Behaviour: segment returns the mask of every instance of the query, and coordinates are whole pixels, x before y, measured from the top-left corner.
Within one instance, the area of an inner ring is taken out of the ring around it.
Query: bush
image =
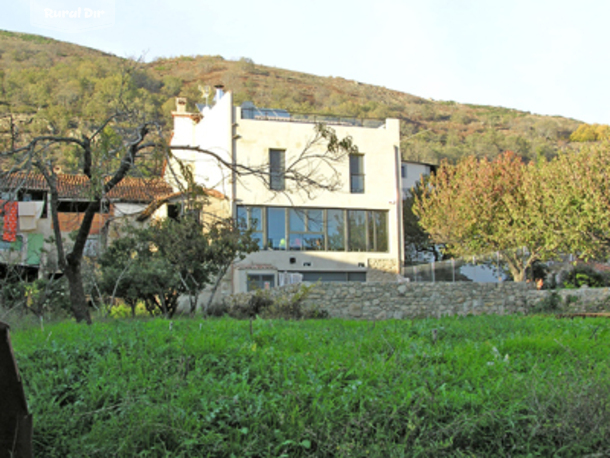
[[[564,288],[571,289],[579,288],[585,285],[591,287],[604,287],[610,285],[610,274],[599,272],[587,265],[576,265],[573,269],[563,274],[560,282]]]
[[[30,282],[22,281],[5,283],[0,289],[0,305],[6,309],[28,311],[38,316],[42,316],[47,313],[60,314],[69,313],[70,309],[70,302],[67,284],[64,278],[52,279],[41,278]]]
[[[239,319],[246,319],[258,316],[268,319],[307,319],[326,318],[328,313],[314,306],[305,306],[304,301],[316,285],[305,285],[301,284],[294,292],[287,290],[278,290],[274,291],[257,289],[253,294],[245,295],[237,295],[230,298],[229,302],[225,302],[224,309],[229,316]]]
[[[537,304],[531,310],[532,313],[555,313],[559,311],[562,307],[562,299],[560,295],[556,291],[552,291],[550,295],[546,297]]]

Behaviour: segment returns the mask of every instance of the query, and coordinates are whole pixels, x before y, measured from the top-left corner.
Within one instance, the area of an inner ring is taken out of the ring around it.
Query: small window
[[[350,189],[351,193],[364,193],[364,172],[363,155],[356,154],[352,154],[349,156],[350,174]]]
[[[247,291],[251,291],[261,289],[269,289],[275,286],[275,274],[256,274],[252,273],[247,275]]]
[[[406,164],[402,164],[401,167],[401,178],[407,178],[407,166]]]
[[[269,151],[269,162],[270,184],[270,190],[281,191],[285,190],[285,150],[271,149]]]

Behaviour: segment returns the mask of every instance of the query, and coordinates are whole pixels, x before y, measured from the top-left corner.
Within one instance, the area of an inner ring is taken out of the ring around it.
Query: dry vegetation
[[[451,101],[435,101],[392,90],[338,77],[323,77],[256,64],[247,58],[231,61],[218,56],[183,56],[159,59],[144,65],[138,85],[154,95],[166,122],[174,105],[173,97],[180,95],[187,96],[191,104],[202,100],[197,86],[222,84],[234,93],[236,104],[249,100],[262,107],[282,108],[295,112],[328,114],[366,118],[380,118],[393,117],[401,119],[402,154],[407,159],[436,163],[445,157],[452,161],[466,154],[474,154],[480,157],[494,157],[506,150],[511,150],[530,160],[540,155],[553,157],[559,150],[570,148],[570,136],[582,123],[572,119],[537,115],[507,108],[461,104]],[[126,60],[99,51],[38,36],[0,31],[0,76],[3,82],[1,102],[9,103],[15,113],[30,113],[40,108],[41,93],[52,93],[52,98],[46,97],[45,102],[69,106],[79,98],[79,91],[99,90],[91,81],[106,69],[118,69]],[[59,68],[65,70],[50,84],[46,79],[49,68],[57,76]],[[15,96],[15,81],[20,81],[19,96]],[[56,90],[45,91],[45,86]]]

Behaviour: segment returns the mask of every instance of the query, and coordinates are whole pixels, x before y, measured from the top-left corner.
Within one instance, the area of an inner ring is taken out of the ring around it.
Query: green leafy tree
[[[544,239],[544,233],[538,232],[538,222],[543,220],[537,201],[538,197],[535,183],[528,174],[531,167],[524,164],[521,159],[509,151],[495,160],[468,157],[453,165],[444,162],[431,178],[420,196],[416,197],[414,212],[420,219],[420,224],[432,237],[435,242],[445,244],[449,253],[455,256],[481,255],[497,252],[507,264],[515,281],[523,281],[528,267],[536,260],[545,257],[548,253]]]
[[[133,230],[128,237],[122,237],[113,242],[99,259],[101,269],[100,290],[106,294],[111,295],[112,299],[120,296],[130,307],[134,316],[137,303],[142,301],[151,315],[160,314],[166,317],[171,317],[177,310],[178,299],[182,289],[179,276],[173,269],[171,263],[159,253],[157,247],[151,243],[150,229]]]
[[[423,228],[419,222],[419,218],[414,211],[414,206],[418,196],[421,196],[426,186],[427,178],[425,178],[423,182],[419,181],[415,187],[410,190],[410,194],[404,198],[402,203],[405,258],[407,262],[412,258],[422,254],[432,256],[435,261],[441,261],[443,258],[443,246],[434,242],[431,237]]]
[[[563,153],[550,161],[542,160],[537,164],[537,184],[539,194],[545,197],[539,200],[540,210],[548,217],[536,228],[546,234],[546,241],[556,249],[575,254],[584,259],[607,257],[610,244],[610,145],[605,144],[596,146],[585,146],[575,153]]]
[[[195,312],[198,297],[208,285],[212,285],[212,294],[205,308],[207,310],[222,279],[233,262],[249,253],[258,249],[258,245],[249,232],[242,232],[234,225],[232,220],[224,220],[216,222],[210,227],[204,227],[193,214],[186,214],[178,220],[171,219],[155,222],[145,229],[133,230],[129,237],[120,238],[111,244],[109,248],[100,259],[101,273],[100,287],[106,294],[123,299],[131,308],[134,315],[137,303],[143,301],[150,313],[159,313],[167,317],[172,317],[177,310],[179,296],[185,294],[189,296],[191,314]]]
[[[2,120],[7,127],[8,135],[0,136],[0,183],[11,183],[9,191],[16,194],[20,187],[20,179],[12,179],[35,171],[42,175],[50,191],[50,208],[59,268],[68,280],[73,314],[77,321],[92,323],[83,284],[82,265],[85,245],[95,216],[108,193],[130,173],[143,173],[143,156],[166,151],[157,105],[142,81],[138,64],[108,69],[101,64],[93,69],[95,77],[89,75],[90,81],[79,86],[71,84],[60,90],[61,82],[66,82],[68,68],[54,67],[52,73],[56,75],[57,91],[38,73],[25,80],[16,79],[16,74],[7,74],[2,82]],[[78,171],[89,179],[82,196],[88,203],[72,244],[67,244],[60,231],[59,216],[58,166],[64,163],[65,158],[71,158]],[[90,69],[85,67],[82,73],[88,73]],[[69,101],[64,100],[69,89]]]

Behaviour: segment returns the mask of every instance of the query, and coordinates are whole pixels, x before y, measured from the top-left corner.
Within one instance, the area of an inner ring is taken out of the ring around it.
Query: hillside
[[[262,107],[284,108],[291,111],[371,118],[395,117],[401,119],[401,150],[405,159],[436,163],[444,158],[454,160],[466,154],[493,157],[506,150],[513,150],[527,159],[540,155],[551,156],[571,145],[569,138],[581,123],[573,119],[536,115],[526,112],[499,107],[460,104],[452,101],[435,101],[392,90],[338,77],[324,77],[259,65],[246,58],[235,61],[226,60],[219,56],[183,56],[157,60],[132,70],[134,90],[146,92],[154,109],[170,129],[169,114],[174,105],[173,96],[186,95],[192,105],[202,99],[197,86],[221,84],[233,92],[237,103],[249,100]],[[110,83],[131,61],[95,50],[38,36],[0,31],[0,75],[2,79],[1,105],[22,116],[50,114],[61,120],[51,130],[74,124],[78,117],[95,112],[93,92],[109,90]]]

